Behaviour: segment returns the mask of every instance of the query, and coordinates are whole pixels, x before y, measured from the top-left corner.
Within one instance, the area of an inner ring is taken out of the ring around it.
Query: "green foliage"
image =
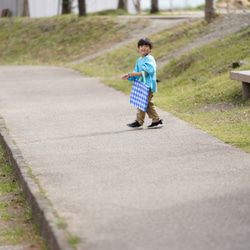
[[[205,8],[205,4],[203,4],[198,6],[197,5],[196,10],[204,10]]]

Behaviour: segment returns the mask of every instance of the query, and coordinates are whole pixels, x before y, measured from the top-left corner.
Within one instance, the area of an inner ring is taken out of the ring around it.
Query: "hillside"
[[[4,18],[0,19],[0,64],[63,64],[91,54],[97,51],[102,50],[106,47],[111,46],[126,38],[128,31],[132,31],[135,29],[143,29],[147,23],[141,21],[136,19],[128,20],[125,22],[116,18],[107,16],[92,16],[79,18],[75,15],[68,15],[49,18]]]
[[[56,65],[75,68],[90,76],[98,77],[107,84],[127,93],[131,91],[131,84],[122,82],[117,76],[127,72],[132,71],[138,55],[136,44],[136,35],[142,35],[141,31],[150,32],[149,37],[154,41],[154,48],[152,55],[156,58],[158,65],[158,78],[162,80],[159,86],[159,93],[154,97],[157,106],[183,119],[197,127],[214,135],[226,142],[250,152],[250,101],[242,100],[241,83],[229,79],[229,73],[233,62],[243,61],[247,64],[239,69],[250,70],[250,52],[249,48],[250,32],[250,13],[246,12],[241,14],[221,15],[213,22],[209,24],[201,18],[186,19],[179,23],[167,27],[162,19],[160,24],[150,19],[129,17],[125,18],[102,16],[89,16],[85,18],[79,18],[73,15],[50,18],[34,19],[21,18],[0,20],[0,64],[27,64]],[[156,25],[154,30],[150,29],[151,25]],[[76,63],[70,66],[72,62]]]
[[[250,2],[247,0],[237,0],[239,1],[231,0],[227,1],[223,0],[219,0],[218,2],[217,0],[216,6],[219,8],[227,8],[227,6],[230,8],[235,8],[235,7],[239,8],[243,8],[250,7]]]
[[[158,69],[158,78],[162,80],[159,86],[159,92],[154,99],[157,106],[185,120],[195,126],[203,130],[208,132],[230,144],[250,152],[250,100],[246,101],[242,99],[242,94],[241,83],[229,79],[229,71],[233,70],[232,67],[233,62],[237,62],[244,61],[246,65],[241,67],[242,70],[250,70],[250,53],[249,46],[250,38],[249,34],[250,30],[250,13],[233,14],[229,16],[220,16],[210,25],[199,19],[194,21],[185,22],[176,26],[153,35],[149,36],[154,42],[154,48],[152,54],[155,57],[160,69]],[[91,60],[72,66],[74,68],[83,72],[91,76],[97,76],[102,77],[102,81],[116,88],[129,94],[131,89],[131,83],[126,84],[118,78],[113,77],[133,70],[133,66],[138,56],[136,45],[136,41],[98,56]]]

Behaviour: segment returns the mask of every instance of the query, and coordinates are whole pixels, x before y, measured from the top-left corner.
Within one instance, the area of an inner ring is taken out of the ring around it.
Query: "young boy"
[[[156,128],[163,127],[163,120],[159,116],[156,110],[153,100],[153,93],[157,92],[156,73],[156,63],[153,56],[150,55],[151,50],[152,52],[153,46],[152,41],[148,38],[143,38],[138,41],[138,49],[141,54],[141,56],[137,61],[134,71],[124,75],[122,75],[122,79],[131,81],[138,80],[142,75],[142,71],[145,71],[146,84],[150,89],[148,99],[148,104],[147,111],[145,112],[139,109],[137,109],[136,121],[126,125],[133,128],[143,128],[143,125],[145,117],[145,113],[149,116],[147,117],[152,118],[152,124],[147,127],[150,128]]]

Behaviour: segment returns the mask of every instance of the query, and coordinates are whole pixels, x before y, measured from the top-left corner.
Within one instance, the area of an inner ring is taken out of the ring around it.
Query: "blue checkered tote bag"
[[[145,112],[146,110],[147,112],[148,101],[149,87],[140,81],[136,80],[134,80],[131,92],[130,99],[130,103],[139,109]],[[145,83],[145,74],[143,74],[143,79]]]

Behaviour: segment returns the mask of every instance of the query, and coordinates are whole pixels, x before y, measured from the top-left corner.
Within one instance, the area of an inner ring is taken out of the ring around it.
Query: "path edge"
[[[30,169],[24,159],[19,148],[17,146],[11,137],[9,133],[3,118],[0,116],[0,141],[7,156],[14,170],[14,172],[23,191],[26,199],[31,208],[32,214],[34,220],[37,225],[39,233],[45,241],[48,249],[57,250],[70,250],[74,249],[70,247],[67,242],[67,237],[68,239],[70,235],[65,229],[61,229],[56,226],[56,222],[58,219],[56,216],[56,212],[54,211],[52,206],[48,199],[42,194],[41,190],[42,190],[37,181],[35,181],[34,176],[30,173]]]

